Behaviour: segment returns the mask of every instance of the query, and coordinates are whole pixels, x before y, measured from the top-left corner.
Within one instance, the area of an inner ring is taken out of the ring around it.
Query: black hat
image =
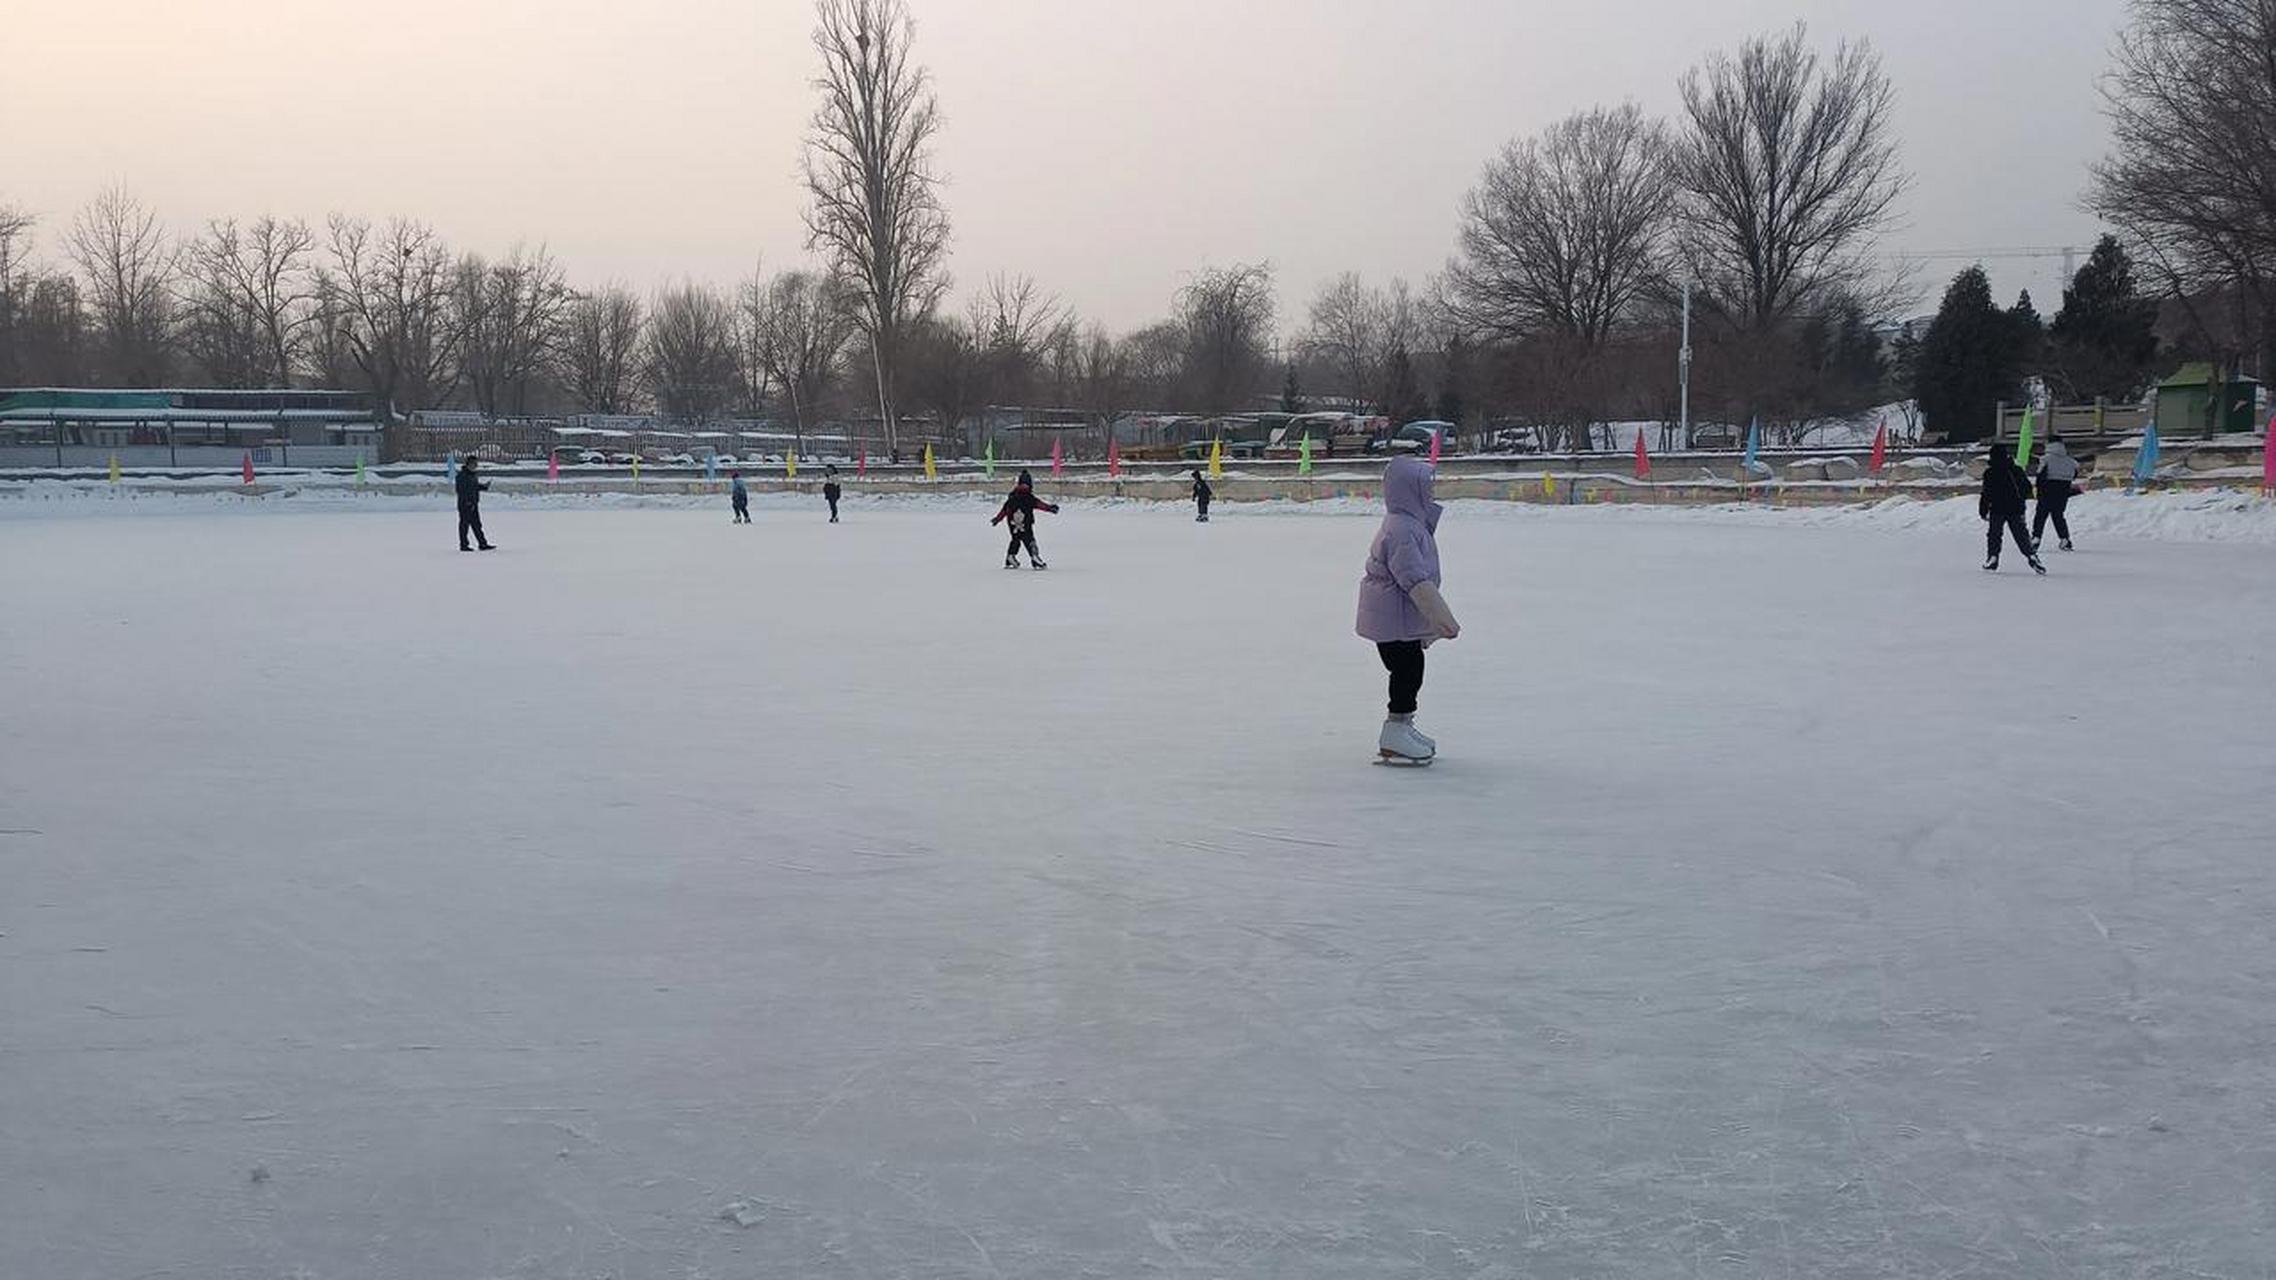
[[[1018,483],[1032,487],[1033,482],[1031,474],[1027,469],[1023,468],[1018,475]]]

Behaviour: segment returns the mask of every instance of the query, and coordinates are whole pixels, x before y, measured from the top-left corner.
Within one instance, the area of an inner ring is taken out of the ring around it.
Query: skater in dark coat
[[[739,470],[731,471],[730,495],[733,514],[733,523],[747,524],[751,522],[748,505],[749,500],[747,488]]]
[[[826,466],[826,480],[822,491],[829,509],[829,523],[839,523],[838,505],[842,496],[842,488],[836,477],[837,473],[834,465]]]
[[[1213,490],[1198,468],[1192,471],[1193,483],[1192,494],[1197,510],[1197,522],[1207,522],[1209,518],[1209,508],[1213,495]]]
[[[2079,470],[2078,460],[2070,454],[2060,436],[2050,437],[2045,454],[2033,471],[2036,481],[2036,503],[2031,528],[2034,550],[2042,541],[2046,526],[2051,518],[2058,535],[2059,547],[2066,552],[2073,549],[2066,513],[2068,501],[2075,491]]]
[[[990,524],[1009,522],[1011,540],[1006,553],[1005,565],[1007,569],[1017,567],[1019,552],[1024,545],[1032,568],[1043,569],[1048,567],[1040,557],[1034,533],[1034,515],[1039,511],[1056,514],[1059,510],[1056,505],[1041,501],[1034,495],[1032,475],[1024,469],[1019,473],[1017,483]]]
[[[484,551],[494,549],[485,537],[480,514],[480,494],[489,488],[489,484],[477,478],[477,459],[470,454],[460,466],[455,481],[458,516],[458,535],[461,552],[475,550],[467,544],[470,531],[480,549]]]
[[[2013,459],[2008,445],[1995,443],[1991,448],[1979,499],[1979,516],[1987,522],[1987,557],[1983,568],[1987,571],[1998,571],[2002,533],[2008,533],[2036,572],[2046,573],[2023,521],[2030,489],[2029,479]]]

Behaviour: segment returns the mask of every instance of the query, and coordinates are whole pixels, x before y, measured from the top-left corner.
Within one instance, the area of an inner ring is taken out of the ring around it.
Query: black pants
[[[1425,651],[1421,641],[1378,642],[1378,652],[1384,666],[1389,673],[1389,694],[1388,711],[1393,715],[1410,715],[1416,711],[1418,694],[1423,682],[1425,667]]]
[[[746,498],[735,498],[732,503],[735,523],[748,523],[750,519],[748,507],[748,502]]]
[[[1012,532],[1006,555],[1007,560],[1016,559],[1023,545],[1031,562],[1040,559],[1036,541],[1032,528]]]
[[[2061,542],[2069,542],[2070,534],[2066,517],[2067,504],[2073,490],[2067,482],[2043,480],[2039,487],[2039,495],[2032,523],[2032,534],[2035,542],[2041,538],[2047,524],[2051,518]]]
[[[469,550],[468,537],[470,531],[476,543],[486,548],[489,544],[484,533],[478,508],[461,506],[458,515],[458,538],[462,550]]]
[[[1197,508],[1197,519],[1204,521],[1208,519],[1211,499],[1206,496],[1196,498]]]
[[[838,498],[826,498],[829,510],[829,522],[838,522]]]
[[[2001,552],[2002,532],[2010,533],[2018,549],[2023,551],[2027,557],[2034,555],[2032,543],[2020,512],[2004,513],[1994,513],[1987,522],[1987,546],[1986,555],[1988,560],[1997,560]]]

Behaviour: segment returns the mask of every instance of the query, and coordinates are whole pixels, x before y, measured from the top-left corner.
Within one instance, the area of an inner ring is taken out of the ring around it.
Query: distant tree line
[[[2088,200],[2121,234],[2103,238],[2046,325],[2027,296],[2000,309],[1980,267],[1961,272],[1926,327],[1903,323],[1910,286],[1874,248],[1906,186],[1892,126],[1893,85],[1864,43],[1817,51],[1800,25],[1706,57],[1682,78],[1676,118],[1655,120],[1631,104],[1583,110],[1502,148],[1461,203],[1456,248],[1443,273],[1417,283],[1344,273],[1321,287],[1284,341],[1272,265],[1240,262],[1193,272],[1157,321],[1120,335],[1084,319],[1027,276],[994,275],[949,305],[949,222],[930,151],[940,119],[904,0],[816,0],[817,100],[802,165],[811,261],[723,286],[688,280],[643,293],[619,283],[576,285],[543,245],[519,245],[498,258],[462,251],[416,220],[225,218],[176,233],[124,188],[105,190],[48,235],[52,258],[33,254],[35,219],[0,198],[0,384],[294,386],[366,389],[389,415],[447,406],[493,415],[654,412],[680,420],[767,414],[803,432],[821,421],[924,414],[953,432],[991,403],[1073,409],[1099,425],[1136,409],[1218,414],[1274,406],[1532,427],[1554,444],[1593,446],[1603,423],[1676,418],[1680,298],[1692,299],[1695,418],[1736,423],[1759,417],[1774,439],[1896,399],[1914,399],[1929,431],[1964,440],[1990,429],[1993,404],[2039,393],[2069,401],[2133,399],[2182,349],[2244,371],[2276,364],[2276,0],[2139,0],[2104,87],[2115,140]]]

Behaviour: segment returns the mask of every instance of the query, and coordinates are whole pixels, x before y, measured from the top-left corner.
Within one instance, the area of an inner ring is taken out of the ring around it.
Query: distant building
[[[261,465],[346,465],[361,458],[377,462],[382,432],[367,393],[299,390],[0,388],[0,466],[100,466],[115,454],[125,465],[228,465],[250,452]]]

